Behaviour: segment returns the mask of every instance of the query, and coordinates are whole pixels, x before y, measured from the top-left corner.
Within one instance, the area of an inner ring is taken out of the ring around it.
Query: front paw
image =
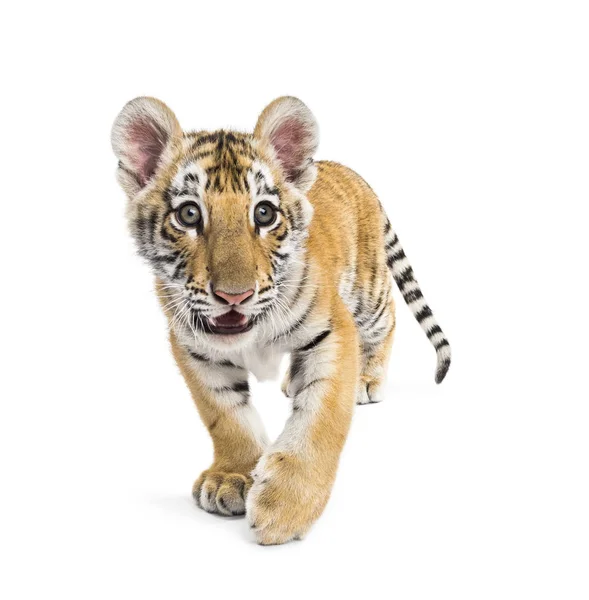
[[[318,476],[317,471],[293,455],[278,452],[263,457],[252,474],[254,482],[247,498],[247,518],[259,544],[264,545],[282,544],[294,539],[302,539],[316,519],[320,516],[328,500],[332,482],[332,477],[326,481]]]
[[[208,470],[203,472],[194,484],[192,493],[199,507],[208,512],[228,516],[245,514],[245,500],[252,483],[251,477],[240,473],[230,473]]]

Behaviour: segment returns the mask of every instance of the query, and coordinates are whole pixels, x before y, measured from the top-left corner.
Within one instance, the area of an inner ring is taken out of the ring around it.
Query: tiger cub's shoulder
[[[315,209],[317,216],[332,219],[345,221],[358,215],[372,213],[375,217],[375,223],[370,223],[377,227],[381,224],[382,210],[378,198],[367,182],[357,173],[348,167],[336,162],[328,161],[320,161],[316,163],[317,169],[317,179],[308,193],[308,198]]]
[[[350,168],[342,164],[331,161],[319,161],[315,163],[317,167],[317,178],[309,193],[310,197],[315,197],[319,195],[326,194],[349,197],[354,196],[369,197],[376,201],[376,195],[370,186],[360,175]]]

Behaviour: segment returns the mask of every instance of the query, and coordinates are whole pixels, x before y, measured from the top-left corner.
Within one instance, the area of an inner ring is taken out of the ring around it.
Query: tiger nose
[[[251,289],[244,292],[237,294],[229,294],[224,292],[220,290],[214,290],[213,294],[225,304],[234,305],[238,305],[247,301],[254,293],[254,289]]]

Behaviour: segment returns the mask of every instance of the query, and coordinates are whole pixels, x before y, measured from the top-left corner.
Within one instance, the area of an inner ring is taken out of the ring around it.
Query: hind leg
[[[382,337],[377,338],[375,342],[373,337],[370,342],[364,342],[363,347],[363,363],[357,397],[357,404],[364,405],[379,402],[383,400],[384,386],[390,354],[394,336],[395,324],[394,306],[391,302],[388,322],[382,331]]]

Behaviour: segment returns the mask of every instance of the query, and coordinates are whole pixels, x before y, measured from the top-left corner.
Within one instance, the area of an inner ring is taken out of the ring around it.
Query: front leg
[[[340,454],[347,436],[354,407],[359,376],[359,347],[356,329],[348,312],[340,306],[336,315],[308,342],[293,352],[288,385],[288,396],[293,398],[293,411],[281,435],[262,457],[253,473],[254,482],[247,499],[247,517],[259,543],[264,545],[279,544],[304,536],[313,523],[321,514],[329,498],[335,477]]]
[[[249,395],[248,374],[245,369],[226,360],[211,360],[205,356],[189,350],[180,345],[172,334],[171,340],[173,353],[194,399],[200,415],[212,438],[214,449],[213,464],[198,477],[193,486],[193,495],[198,505],[208,512],[231,516],[245,513],[245,500],[252,483],[251,472],[268,444],[267,438],[258,414],[250,401]]]

